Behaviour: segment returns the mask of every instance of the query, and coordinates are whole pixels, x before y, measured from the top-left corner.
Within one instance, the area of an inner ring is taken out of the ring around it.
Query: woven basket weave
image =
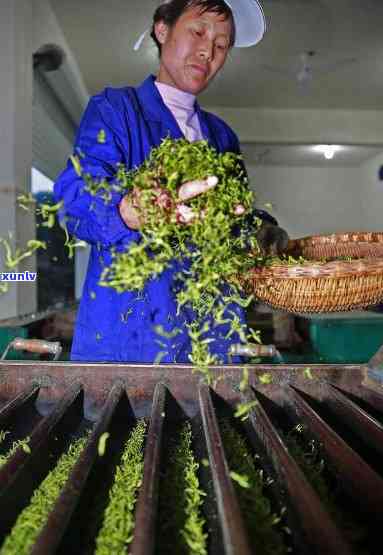
[[[260,300],[274,307],[296,313],[311,312],[329,312],[359,309],[379,303],[383,300],[383,239],[383,233],[346,233],[327,236],[312,236],[290,242],[289,252],[307,259],[316,258],[329,258],[337,256],[361,256],[358,260],[321,262],[316,261],[293,265],[276,265],[249,270],[244,281],[245,288]],[[378,257],[375,249],[381,250],[382,258]],[[368,253],[368,258],[362,258],[364,252]]]
[[[365,258],[370,257],[383,257],[383,232],[351,232],[347,233],[338,233],[327,235],[316,235],[290,241],[288,247],[288,252],[293,255],[300,255],[309,260],[318,260],[322,258],[333,259],[346,256]]]

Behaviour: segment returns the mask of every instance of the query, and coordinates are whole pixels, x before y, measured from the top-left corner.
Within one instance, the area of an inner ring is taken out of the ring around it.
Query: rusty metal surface
[[[332,464],[338,471],[338,478],[352,497],[358,500],[361,507],[374,519],[383,522],[383,516],[375,509],[383,504],[383,479],[318,415],[301,395],[299,390],[291,389],[291,393],[297,411],[302,421],[307,424],[314,434],[321,442],[324,450]]]
[[[323,448],[345,490],[370,518],[369,533],[378,535],[382,519],[378,509],[383,501],[383,464],[380,472],[369,465],[363,453],[356,452],[316,410],[314,402],[330,411],[338,421],[346,424],[381,456],[382,452],[383,398],[379,382],[371,382],[368,368],[355,365],[311,365],[309,374],[305,365],[246,365],[249,375],[249,385],[242,395],[239,385],[243,377],[243,366],[231,365],[211,368],[211,386],[205,384],[200,374],[189,365],[149,365],[43,362],[0,362],[0,423],[12,423],[14,418],[22,418],[27,406],[37,414],[31,425],[30,455],[19,449],[0,470],[0,542],[9,531],[21,510],[26,506],[31,495],[75,434],[95,423],[90,437],[33,548],[33,555],[72,553],[93,553],[97,524],[89,524],[86,517],[99,497],[107,498],[111,482],[106,473],[113,470],[112,457],[122,452],[122,445],[136,421],[143,417],[149,422],[145,445],[143,478],[135,510],[135,533],[129,552],[133,555],[151,555],[155,553],[159,530],[159,486],[163,464],[167,462],[165,446],[173,425],[181,418],[193,422],[194,440],[199,442],[199,457],[209,457],[209,467],[204,469],[210,483],[209,502],[213,508],[212,517],[206,516],[210,539],[208,555],[246,555],[254,553],[233,486],[218,423],[219,401],[223,402],[233,420],[235,406],[242,401],[258,401],[245,424],[237,423],[255,451],[261,446],[266,455],[261,463],[278,478],[281,503],[288,505],[289,519],[295,523],[291,541],[295,553],[350,554],[351,549],[287,448],[280,430],[293,417],[306,424]],[[98,438],[105,432],[110,433],[110,451],[106,457],[97,457]],[[49,453],[51,457],[41,457],[41,453]]]
[[[348,555],[352,553],[350,546],[345,541],[320,501],[317,495],[306,479],[302,471],[289,453],[283,440],[274,427],[262,406],[261,402],[257,399],[257,404],[250,413],[250,422],[256,433],[265,447],[267,452],[274,463],[276,472],[280,480],[285,486],[289,497],[289,501],[295,512],[295,520],[301,528],[307,543],[311,547],[310,552],[322,555],[333,553]],[[247,402],[256,401],[254,393],[247,391],[243,398]]]
[[[144,467],[142,485],[137,503],[136,516],[136,530],[130,551],[131,555],[151,555],[154,551],[156,521],[157,517],[158,495],[159,476],[163,430],[166,412],[165,411],[166,389],[162,384],[157,384],[154,394],[153,405],[145,452]]]
[[[118,402],[121,398],[123,391],[122,385],[118,383],[113,386],[110,392],[99,420],[92,433],[83,452],[70,475],[69,479],[49,516],[46,524],[39,535],[30,555],[45,555],[54,554],[64,534],[73,513],[79,501],[89,475],[96,460],[100,436],[108,430],[112,417]]]
[[[229,473],[229,469],[226,460],[222,441],[209,389],[207,385],[201,385],[199,389],[199,399],[203,425],[216,497],[217,506],[223,534],[225,555],[249,555],[252,553],[234,489]]]
[[[328,405],[335,414],[351,429],[355,432],[373,449],[383,456],[383,425],[354,402],[346,397],[342,392],[329,384],[328,389],[328,395],[326,399]]]
[[[201,374],[194,371],[191,365],[162,365],[87,363],[25,361],[2,361],[0,365],[0,404],[13,397],[32,383],[39,385],[41,389],[39,397],[55,400],[60,399],[63,393],[73,381],[81,381],[84,387],[86,404],[85,409],[97,412],[102,406],[114,381],[121,380],[128,391],[132,403],[151,402],[156,384],[160,382],[167,386],[171,386],[176,397],[187,402],[193,397],[193,407],[196,406],[196,388],[201,379]],[[310,365],[311,371],[314,377],[313,385],[320,388],[324,380],[340,386],[357,390],[365,379],[367,370],[357,365]],[[283,386],[291,383],[298,384],[307,382],[304,372],[306,365],[247,365],[251,382],[260,387],[257,377],[267,373],[272,373],[273,383]],[[213,383],[216,379],[218,391],[220,379],[229,387],[234,388],[243,372],[243,366],[233,365],[210,367]]]
[[[36,384],[33,383],[28,386],[22,391],[16,397],[12,399],[1,409],[0,414],[0,422],[2,427],[5,421],[11,417],[13,413],[19,409],[24,405],[29,402],[34,400],[38,393],[40,387]]]
[[[8,532],[15,521],[19,512],[27,505],[32,494],[35,489],[54,464],[62,449],[62,443],[59,439],[66,437],[77,427],[82,418],[82,412],[83,398],[81,385],[75,383],[67,392],[52,412],[37,425],[30,437],[29,446],[30,452],[27,452],[20,446],[0,470],[0,512],[1,516],[0,523],[0,537]]]
[[[31,450],[35,453],[42,449],[45,441],[60,420],[66,416],[70,407],[78,401],[82,389],[80,384],[75,384],[70,388],[52,413],[43,420],[36,428],[30,437],[29,446]],[[10,485],[13,478],[16,473],[22,471],[24,464],[30,461],[29,454],[19,447],[14,454],[4,466],[0,470],[0,488],[2,492]],[[0,508],[1,506],[1,497],[0,499]]]
[[[361,386],[356,392],[352,390],[356,395],[364,400],[371,406],[379,412],[383,413],[383,389],[381,389],[381,393],[376,392],[372,389]]]

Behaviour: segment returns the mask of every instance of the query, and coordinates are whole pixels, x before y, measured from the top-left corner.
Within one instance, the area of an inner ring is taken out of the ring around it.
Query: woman
[[[239,152],[238,139],[230,127],[217,117],[202,110],[194,98],[204,90],[222,68],[232,45],[247,46],[260,40],[265,29],[263,14],[258,2],[251,0],[235,0],[236,11],[231,10],[229,1],[217,0],[170,0],[155,11],[151,35],[159,48],[160,64],[157,77],[151,75],[138,87],[108,88],[91,99],[81,122],[74,149],[82,154],[81,164],[84,172],[112,181],[118,162],[130,168],[138,166],[148,157],[152,148],[158,145],[168,135],[175,139],[185,137],[189,140],[205,139],[220,152],[229,151]],[[92,244],[90,260],[77,320],[71,355],[72,360],[151,362],[162,352],[162,362],[189,362],[190,345],[186,325],[194,316],[186,310],[177,315],[172,283],[173,274],[181,268],[176,264],[148,283],[142,293],[128,291],[121,294],[98,285],[103,267],[111,262],[111,250],[125,250],[132,241],[139,241],[141,222],[130,195],[123,196],[115,194],[111,203],[106,205],[102,199],[90,195],[84,188],[84,183],[69,160],[67,167],[55,183],[55,198],[64,202],[62,213],[69,232]],[[238,337],[232,336],[229,341],[224,339],[225,330],[217,328],[210,350],[225,362],[230,343],[238,343]],[[178,208],[182,226],[192,217],[180,204]],[[159,325],[169,332],[177,328],[183,332],[159,337],[156,331]],[[198,192],[202,193],[216,183],[210,180],[201,184]],[[179,193],[180,199],[188,200],[187,186],[181,186]],[[96,139],[101,129],[105,131],[105,139],[102,143]]]

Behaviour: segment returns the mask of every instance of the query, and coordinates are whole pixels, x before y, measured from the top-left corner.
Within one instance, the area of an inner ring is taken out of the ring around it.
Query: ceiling
[[[383,0],[262,0],[269,30],[260,44],[256,47],[232,50],[223,70],[200,98],[202,105],[229,107],[305,108],[379,110],[383,108]],[[117,86],[140,83],[150,72],[155,73],[158,65],[155,48],[150,38],[146,39],[138,54],[133,51],[133,45],[140,34],[149,24],[158,0],[50,0],[58,21],[77,60],[90,95],[100,91],[106,84]],[[301,67],[300,54],[310,51],[316,52],[309,60],[313,77],[311,83],[302,89],[296,77]],[[356,60],[343,64],[343,60]]]

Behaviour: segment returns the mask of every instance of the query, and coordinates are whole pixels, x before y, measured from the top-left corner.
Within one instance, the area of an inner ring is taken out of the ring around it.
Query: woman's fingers
[[[176,208],[176,219],[178,223],[187,224],[191,223],[197,217],[197,213],[191,208],[188,206],[184,204],[178,204]]]
[[[218,183],[218,178],[215,176],[210,176],[205,179],[189,181],[181,185],[178,191],[178,202],[175,206],[169,191],[156,186],[153,191],[154,195],[154,203],[164,211],[169,212],[174,209],[176,214],[176,222],[184,224],[189,224],[198,218],[203,220],[206,215],[206,210],[203,209],[200,213],[195,212],[192,208],[183,203],[215,187]],[[135,229],[139,228],[142,224],[142,214],[139,214],[142,208],[141,201],[141,193],[139,189],[134,187],[131,195],[127,195],[120,207],[120,212],[126,224]],[[233,207],[233,211],[236,216],[241,216],[246,211],[244,205],[240,204]]]
[[[240,216],[244,214],[246,210],[244,206],[242,204],[238,204],[234,209],[234,213],[236,216]]]
[[[173,208],[174,204],[174,203],[169,192],[163,189],[159,189],[155,191],[155,202],[158,206],[164,210],[169,211]]]
[[[181,201],[186,201],[191,199],[198,195],[203,193],[211,189],[216,186],[218,182],[218,178],[215,176],[209,176],[208,178],[201,180],[195,180],[184,183],[179,189],[178,194],[178,199]]]

